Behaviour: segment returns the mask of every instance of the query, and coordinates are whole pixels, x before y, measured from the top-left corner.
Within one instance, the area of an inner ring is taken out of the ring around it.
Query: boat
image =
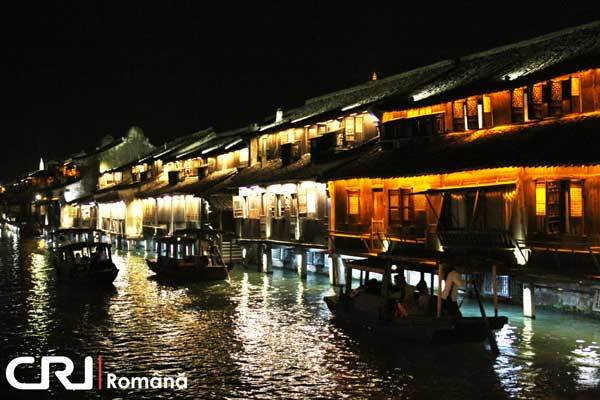
[[[118,270],[112,260],[111,251],[111,245],[106,243],[86,242],[79,242],[64,245],[57,247],[54,251],[54,262],[57,273],[60,280],[73,283],[102,284],[109,284],[113,282],[118,274]]]
[[[508,322],[508,317],[496,315],[488,317],[477,294],[482,315],[474,317],[454,317],[446,315],[442,312],[441,302],[431,293],[430,306],[424,310],[417,307],[403,306],[403,310],[408,311],[399,315],[396,308],[397,301],[392,295],[390,280],[392,272],[398,267],[389,263],[374,264],[366,260],[346,261],[346,284],[340,286],[339,291],[336,295],[324,297],[324,301],[336,320],[357,329],[368,332],[378,338],[430,343],[435,342],[473,342],[489,340],[491,349],[497,352],[497,347],[493,331],[500,329]],[[368,282],[370,273],[376,273],[382,276],[379,288],[374,291],[351,289],[353,270],[359,270],[362,282],[363,272],[365,277],[364,282]]]
[[[173,235],[157,238],[157,257],[153,259],[146,259],[148,267],[160,277],[190,282],[223,280],[229,277],[228,267],[224,262],[216,243],[216,231],[209,229],[187,230],[175,231]]]

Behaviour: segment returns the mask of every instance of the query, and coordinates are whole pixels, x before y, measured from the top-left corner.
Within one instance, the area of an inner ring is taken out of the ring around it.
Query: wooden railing
[[[473,248],[480,249],[493,249],[497,250],[508,249],[514,249],[516,245],[515,241],[509,231],[472,231],[450,230],[438,230],[437,235],[441,243],[444,248],[464,249],[469,249]]]
[[[293,218],[282,217],[284,218],[272,218],[270,221],[270,234],[267,238],[266,223],[258,219],[237,219],[237,225],[236,230],[237,234],[240,239],[245,239],[258,240],[256,239],[283,241],[292,243],[296,242],[305,243],[314,243],[315,245],[324,246],[327,244],[327,221],[323,219],[301,218],[297,221]],[[296,224],[299,223],[300,237],[296,240]]]
[[[390,234],[376,229],[372,229],[369,233],[361,232],[335,231],[329,231],[330,237],[333,241],[336,248],[357,253],[362,253],[377,254],[392,251],[400,251],[404,247],[418,248],[425,249],[427,246],[427,239],[424,234],[420,234],[402,233],[404,232]]]

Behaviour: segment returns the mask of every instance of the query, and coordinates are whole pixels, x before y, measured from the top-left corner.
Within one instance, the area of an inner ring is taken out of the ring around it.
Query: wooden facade
[[[97,213],[87,213],[103,230],[132,239],[210,223],[215,227],[236,231],[239,241],[270,248],[330,250],[331,255],[366,256],[399,253],[415,256],[443,251],[446,256],[460,258],[469,255],[494,258],[509,266],[549,261],[560,269],[565,255],[582,258],[597,266],[595,253],[600,252],[599,185],[597,181],[600,159],[581,142],[591,139],[600,119],[600,78],[597,43],[600,25],[591,24],[529,41],[427,66],[311,99],[296,108],[278,112],[257,125],[219,134],[210,129],[175,140],[137,161],[104,171],[97,182],[97,191],[88,203],[98,205]],[[74,212],[65,206],[65,221],[85,220],[81,210]],[[578,51],[562,51],[573,43]]]
[[[512,167],[403,178],[335,180],[329,183],[332,204],[330,221],[333,252],[361,256],[376,255],[395,250],[416,254],[414,250],[443,251],[448,254],[492,257],[512,265],[523,265],[549,252],[564,256],[584,258],[581,263],[595,268],[600,252],[600,216],[598,200],[600,196],[600,165],[575,167]],[[554,257],[552,263],[561,262]]]
[[[329,221],[327,185],[308,179],[304,180],[292,173],[286,178],[264,178],[261,183],[256,184],[249,178],[249,185],[240,187],[238,195],[233,198],[233,215],[236,221],[236,232],[241,241],[267,242],[277,245],[298,245],[316,248],[327,248]],[[251,165],[259,167],[266,171],[270,168],[292,168],[295,164],[308,163],[313,165],[322,162],[331,157],[359,147],[365,143],[378,137],[378,119],[367,112],[350,112],[345,115],[332,119],[314,123],[302,127],[279,130],[273,127],[272,132],[260,134],[250,140]]]

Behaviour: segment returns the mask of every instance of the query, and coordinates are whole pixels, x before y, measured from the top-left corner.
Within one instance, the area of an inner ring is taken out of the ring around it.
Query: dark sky
[[[105,135],[122,136],[130,125],[139,125],[155,144],[211,126],[221,129],[234,128],[270,115],[278,107],[289,107],[300,104],[304,99],[368,80],[374,69],[382,77],[421,65],[599,19],[599,7],[594,5],[555,7],[548,4],[531,15],[508,3],[493,11],[485,8],[495,3],[476,3],[463,7],[449,1],[445,9],[430,2],[421,2],[418,8],[407,8],[406,2],[396,1],[394,6],[364,2],[357,8],[350,1],[335,5],[325,1],[284,2],[272,3],[219,1],[212,5],[199,1],[127,2],[26,3],[17,9],[3,9],[0,26],[3,58],[1,65],[3,109],[0,128],[4,151],[0,160],[0,179],[6,179],[36,167],[40,156],[62,159],[71,153],[92,145]]]

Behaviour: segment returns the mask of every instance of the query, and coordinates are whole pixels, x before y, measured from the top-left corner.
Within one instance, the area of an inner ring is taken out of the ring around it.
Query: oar
[[[476,284],[473,280],[473,285],[479,306],[481,314],[485,324],[486,329],[488,333],[488,337],[491,349],[494,354],[499,354],[499,350],[497,345],[496,338],[494,333],[491,329],[486,315],[485,310],[482,304],[479,292]]]

